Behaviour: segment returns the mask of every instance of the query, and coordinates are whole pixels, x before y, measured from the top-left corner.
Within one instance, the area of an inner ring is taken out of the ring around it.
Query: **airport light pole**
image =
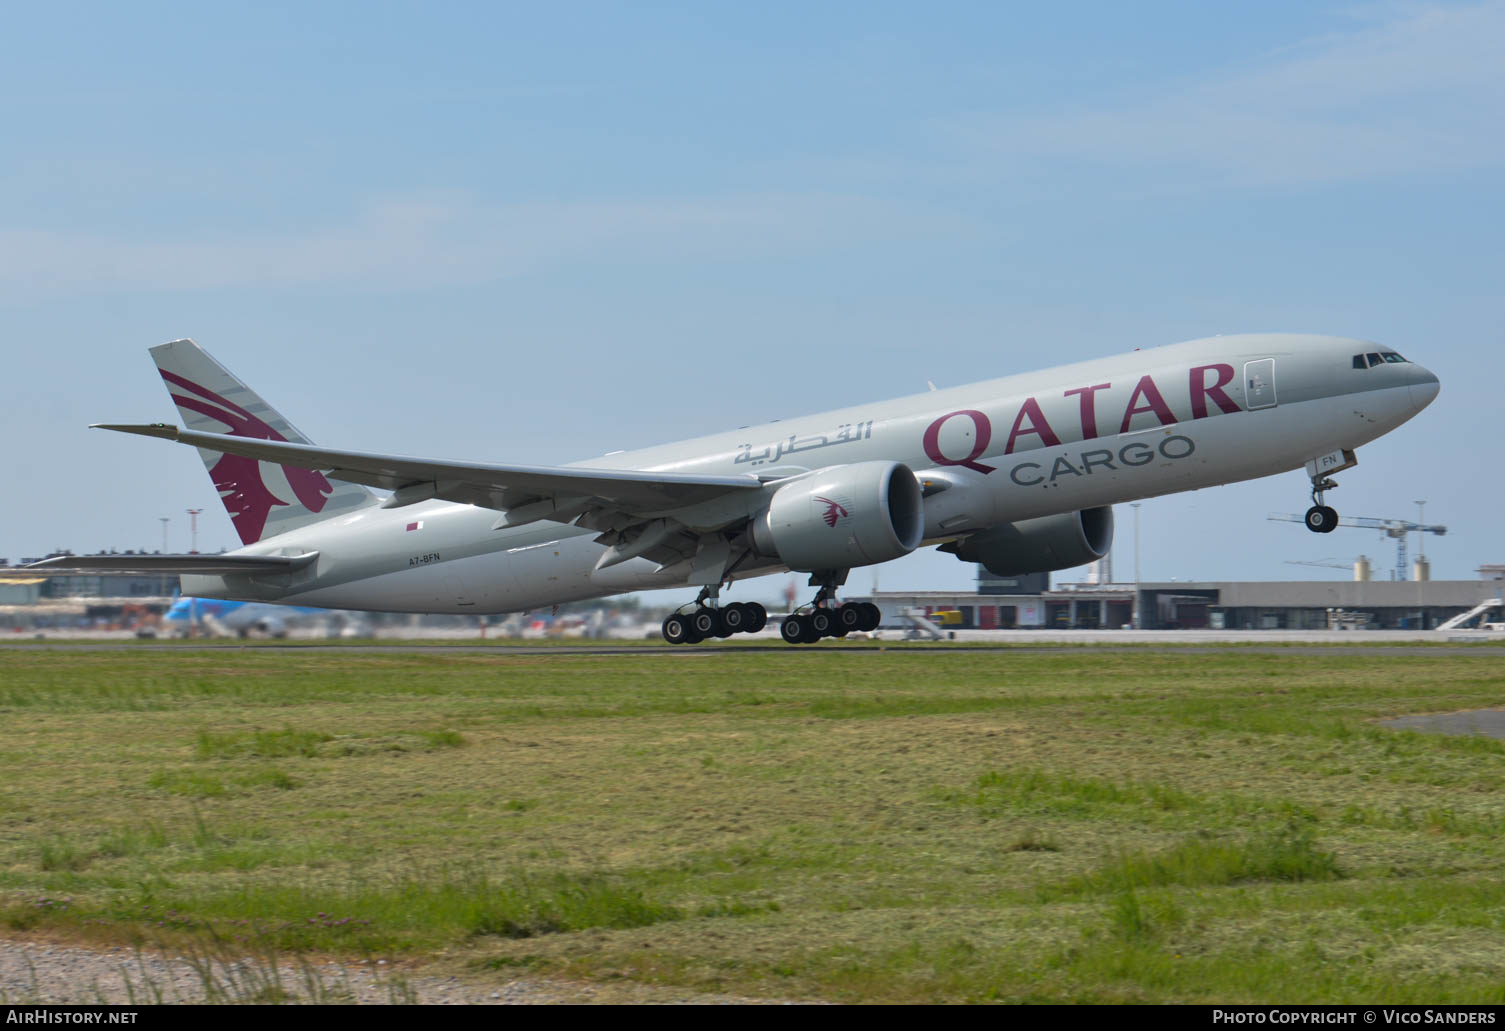
[[[1130,504],[1134,511],[1134,577],[1135,583],[1131,622],[1132,628],[1136,630],[1141,629],[1140,592],[1140,548],[1139,517],[1140,502]]]
[[[1416,561],[1416,566],[1413,570],[1413,578],[1417,581],[1418,609],[1418,627],[1423,630],[1427,630],[1424,595],[1425,589],[1421,571],[1426,568],[1425,557],[1425,532],[1418,529],[1418,557]],[[1425,525],[1424,516],[1424,507],[1426,502],[1424,499],[1415,501],[1418,507],[1418,527]]]
[[[186,513],[190,516],[191,528],[191,545],[190,554],[198,554],[197,541],[197,516],[202,513],[203,509],[188,509]]]
[[[170,519],[169,517],[158,517],[162,525],[162,553],[167,554],[169,550],[168,541],[168,526]]]

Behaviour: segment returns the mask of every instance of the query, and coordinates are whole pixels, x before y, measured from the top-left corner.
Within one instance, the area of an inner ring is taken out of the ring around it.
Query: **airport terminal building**
[[[1505,582],[1490,573],[1502,567],[1482,567],[1482,579],[1457,581],[1354,581],[1144,582],[1137,584],[1063,584],[1051,589],[1045,574],[1005,581],[989,576],[972,592],[884,592],[865,598],[879,605],[889,626],[903,608],[921,609],[928,615],[944,611],[961,614],[950,626],[961,629],[1123,629],[1137,625],[1142,629],[1207,629],[1220,630],[1435,629],[1449,619],[1471,611],[1483,602],[1500,599]]]
[[[82,627],[105,625],[149,613],[160,613],[170,605],[180,585],[177,575],[98,574],[46,575],[22,568],[37,558],[23,558],[14,566],[6,559],[0,559],[0,629],[18,630],[36,627]]]

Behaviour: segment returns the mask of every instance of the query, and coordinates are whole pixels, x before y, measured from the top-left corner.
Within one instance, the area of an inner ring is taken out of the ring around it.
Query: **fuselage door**
[[[1245,409],[1252,411],[1276,406],[1277,400],[1275,384],[1274,359],[1268,358],[1245,363],[1244,368]]]

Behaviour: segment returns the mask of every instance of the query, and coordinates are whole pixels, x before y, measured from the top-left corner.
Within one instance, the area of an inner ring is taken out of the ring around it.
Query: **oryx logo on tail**
[[[268,517],[274,506],[289,506],[291,502],[278,497],[267,487],[258,460],[225,454],[209,470],[215,486],[219,491],[242,542],[248,544],[261,539]],[[288,439],[260,418],[213,391],[165,369],[159,369],[177,406],[226,424],[229,435],[283,442]],[[327,478],[318,471],[282,465],[282,470],[299,503],[313,514],[321,511],[333,489]],[[197,396],[187,396],[173,387]]]

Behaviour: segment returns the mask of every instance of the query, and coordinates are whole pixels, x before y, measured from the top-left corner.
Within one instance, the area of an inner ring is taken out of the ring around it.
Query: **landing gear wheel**
[[[676,614],[672,614],[664,620],[661,630],[662,635],[668,644],[675,645],[689,643],[690,629],[687,617]]]
[[[810,633],[809,639],[812,643],[824,637],[831,636],[834,628],[834,621],[830,612],[823,609],[816,609],[807,616]]]
[[[765,628],[767,621],[767,611],[762,605],[755,603],[745,603],[748,611],[748,622],[744,629],[747,634],[758,633]]]
[[[1314,505],[1305,512],[1305,523],[1308,529],[1316,533],[1328,533],[1333,531],[1338,524],[1338,515],[1334,508],[1323,505]]]
[[[793,644],[805,643],[808,626],[804,618],[794,613],[785,618],[780,628],[781,635],[786,643]]]
[[[858,603],[863,613],[863,621],[859,628],[864,632],[872,632],[878,628],[882,620],[881,611],[874,603]]]
[[[864,620],[864,616],[859,603],[849,603],[839,607],[834,613],[838,636],[844,636],[849,632],[861,630]]]
[[[732,603],[720,609],[723,632],[723,637],[746,631],[749,620],[748,607],[742,603]]]
[[[714,636],[721,636],[722,625],[721,614],[718,610],[699,606],[689,618],[692,632],[702,639]]]

